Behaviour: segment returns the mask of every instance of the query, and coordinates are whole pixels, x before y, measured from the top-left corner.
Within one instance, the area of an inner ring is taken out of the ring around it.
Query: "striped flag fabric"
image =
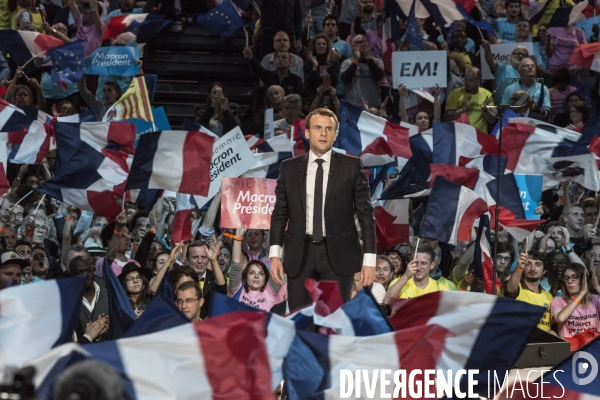
[[[382,254],[388,249],[399,243],[407,242],[409,238],[409,199],[398,199],[396,200],[387,200],[381,205],[374,205],[374,211],[376,227],[377,251]]]
[[[12,30],[0,30],[0,41],[7,51],[12,57],[17,65],[22,65],[32,58],[38,55],[43,55],[46,51],[59,46],[64,45],[64,42],[52,36],[32,31]]]
[[[50,137],[47,132],[49,120],[48,115],[40,111],[34,110],[36,119],[27,114],[13,105],[1,99],[0,100],[0,140],[6,142],[9,146],[8,160],[15,163],[36,164],[48,154],[50,145]]]
[[[186,193],[194,195],[207,196],[210,184],[210,170],[214,137],[201,132],[171,131],[159,131],[144,134],[140,136],[127,183],[126,189],[157,189],[170,190],[177,193]]]
[[[126,14],[111,17],[106,26],[102,40],[119,38],[128,41],[140,43],[146,43],[166,26],[171,21],[166,19],[165,15],[157,13],[149,14]]]
[[[135,118],[154,123],[152,110],[144,77],[140,76],[132,80],[129,87],[119,100],[109,108],[103,118],[103,122],[109,122],[115,120],[119,120]]]
[[[433,164],[447,164],[458,165],[461,156],[470,158],[485,154],[497,154],[498,146],[496,138],[492,136],[479,131],[471,125],[453,122],[440,122],[434,121],[432,129],[433,141]]]
[[[0,290],[0,354],[0,377],[6,366],[20,366],[31,359],[41,356],[52,348],[71,341],[74,330],[79,318],[79,313],[85,288],[86,277],[76,277],[60,280],[50,280],[34,284],[16,286]],[[12,253],[16,259],[16,254]]]
[[[438,240],[445,243],[454,244],[461,240],[470,242],[472,238],[472,229],[474,221],[488,210],[486,202],[473,191],[442,176],[437,176],[432,187],[429,201],[426,208],[419,236],[425,238]]]
[[[195,201],[190,194],[177,193],[176,198],[176,211],[173,220],[171,234],[173,244],[183,241],[189,240],[193,238],[192,229],[191,214],[196,205]]]

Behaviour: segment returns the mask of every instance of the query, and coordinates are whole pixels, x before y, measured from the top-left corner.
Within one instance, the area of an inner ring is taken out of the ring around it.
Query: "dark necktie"
[[[315,180],[314,198],[313,217],[313,239],[317,244],[321,242],[323,238],[323,230],[322,223],[323,209],[322,211],[323,203],[323,165],[324,160],[320,159],[315,160],[318,164]]]

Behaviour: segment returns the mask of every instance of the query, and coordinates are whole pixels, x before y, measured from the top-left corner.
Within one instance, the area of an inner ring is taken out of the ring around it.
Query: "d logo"
[[[580,352],[575,353],[572,359],[572,377],[575,384],[580,385],[585,385],[591,382],[596,378],[598,371],[598,364],[594,356],[589,353],[582,351],[578,351]],[[578,377],[584,375],[589,371],[589,375],[584,378]],[[587,361],[578,363],[578,362],[579,359],[583,359]]]

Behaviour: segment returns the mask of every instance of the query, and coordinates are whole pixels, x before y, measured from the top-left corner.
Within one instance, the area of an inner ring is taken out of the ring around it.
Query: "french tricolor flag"
[[[256,165],[241,176],[246,177],[252,177],[261,178],[278,179],[280,168],[282,161],[293,157],[292,152],[269,152],[267,153],[261,153],[255,154]],[[286,138],[286,141],[290,142]]]
[[[479,131],[470,125],[452,122],[440,122],[434,121],[432,129],[433,141],[433,164],[448,164],[459,165],[460,157],[462,156],[471,158],[485,154],[497,154],[498,146],[496,138],[492,136]]]
[[[177,193],[176,198],[176,212],[174,216],[172,227],[172,232],[171,234],[173,243],[177,243],[191,239],[193,238],[192,229],[191,213],[196,206],[195,200],[190,194]]]
[[[488,210],[486,202],[473,191],[464,186],[453,182],[442,176],[437,176],[431,190],[430,198],[424,215],[420,233],[420,237],[435,239],[445,243],[454,244],[461,240],[472,241],[472,230],[474,221]]]
[[[99,215],[106,217],[110,222],[121,212],[122,208],[115,200],[115,185],[120,178],[125,179],[126,175],[122,171],[122,167],[110,158],[97,151],[84,141],[59,173],[40,186],[36,190],[73,206],[94,212]]]
[[[36,111],[36,118],[41,119],[41,122],[29,116],[13,105],[5,101],[0,99],[0,140],[4,141],[11,146],[8,156],[9,161],[17,163],[36,164],[48,154],[49,148],[49,137],[45,123],[47,114]]]
[[[5,47],[7,51],[18,65],[22,65],[32,58],[41,54],[48,50],[65,44],[64,42],[52,36],[31,31],[13,30],[2,30],[0,33],[0,41]]]
[[[159,131],[144,134],[140,136],[136,152],[127,184],[127,189],[162,189],[180,193],[207,196],[210,184],[210,170],[213,145],[215,141],[214,137],[201,132],[173,131]]]
[[[76,277],[59,280],[50,280],[34,284],[24,285],[7,288],[0,291],[0,351],[2,355],[0,359],[0,378],[6,366],[19,366],[32,359],[41,356],[52,348],[71,341],[74,330],[79,318],[79,313],[85,287],[85,277]]]
[[[121,375],[126,398],[141,400],[178,399],[271,399],[274,388],[270,360],[271,349],[265,338],[269,332],[269,315],[261,312],[235,312],[194,323],[188,323],[169,329],[150,334],[81,346],[69,343],[30,363],[37,368],[36,384],[51,380],[58,363],[75,352],[82,358],[93,358],[108,363]]]
[[[396,244],[407,242],[409,238],[409,199],[400,199],[396,200],[387,200],[381,205],[376,205],[374,208],[376,227],[377,251],[382,253]]]
[[[392,309],[396,312],[390,317],[390,321],[396,330],[401,332],[405,329],[421,326],[440,325],[449,331],[445,338],[444,349],[435,366],[440,369],[456,371],[460,369],[479,369],[479,375],[474,377],[479,383],[479,392],[482,397],[487,393],[487,371],[497,371],[497,376],[504,376],[504,372],[511,368],[535,329],[545,310],[545,308],[510,299],[478,293],[453,291],[440,291],[406,300],[393,300]]]
[[[412,155],[409,138],[409,130],[399,125],[394,124],[383,118],[374,115],[342,100],[340,115],[339,135],[333,147],[345,150],[348,154],[361,157],[364,167],[382,166],[391,162],[398,158],[408,160]]]
[[[165,15],[153,13],[151,14],[127,14],[111,17],[106,26],[102,40],[120,38],[127,41],[134,41],[138,43],[146,43],[154,36],[165,26],[171,21],[166,19]]]
[[[253,153],[282,152],[291,152],[292,150],[289,138],[285,135],[282,134],[268,139],[262,139],[254,135],[246,135],[245,137],[247,142],[250,149]]]

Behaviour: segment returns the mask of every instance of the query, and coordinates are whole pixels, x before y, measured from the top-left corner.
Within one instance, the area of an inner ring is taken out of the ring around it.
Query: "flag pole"
[[[12,206],[14,208],[16,206],[26,198],[33,193],[34,190],[32,190],[24,196],[19,200]]]
[[[42,198],[39,202],[37,206],[34,211],[34,216],[36,215],[39,208],[46,196],[46,194],[44,194]]]
[[[24,69],[30,62],[38,57],[46,54],[46,51],[44,51],[36,55],[31,58],[22,66],[20,67]]]

